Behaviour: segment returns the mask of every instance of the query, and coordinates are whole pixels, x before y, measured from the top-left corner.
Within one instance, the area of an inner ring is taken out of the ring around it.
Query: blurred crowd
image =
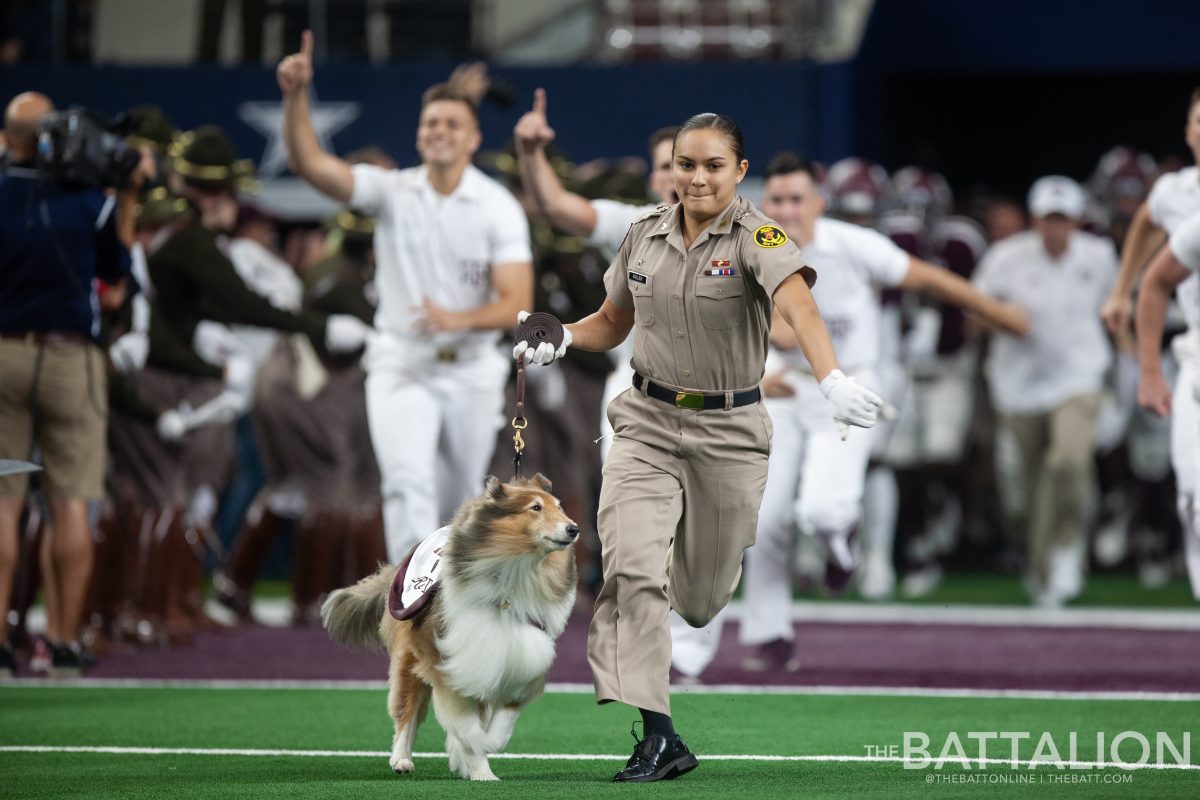
[[[140,292],[97,279],[107,376],[108,448],[104,500],[89,510],[95,557],[80,613],[84,659],[115,645],[163,646],[183,642],[213,625],[205,599],[216,599],[237,621],[252,621],[255,584],[285,562],[294,624],[314,624],[322,596],[373,571],[386,554],[377,463],[368,431],[362,353],[376,301],[372,218],[346,210],[324,220],[279,220],[256,199],[253,165],[238,159],[226,135],[212,127],[180,132],[157,108],[132,108],[129,142],[154,164],[136,196],[131,273]],[[872,436],[854,590],[871,600],[930,595],[949,571],[1029,575],[1029,532],[1038,502],[1021,430],[1005,423],[1004,375],[988,371],[989,333],[956,307],[891,288],[884,291],[878,381],[890,417]],[[857,157],[817,166],[829,216],[877,230],[909,254],[972,280],[985,293],[1018,273],[983,278],[980,267],[1031,229],[1031,218],[1058,216],[1106,243],[1071,309],[1088,316],[1101,332],[1100,307],[1117,281],[1117,254],[1134,217],[1158,178],[1183,166],[1118,146],[1099,157],[1093,174],[1046,189],[1055,197],[1006,197],[980,187],[954,187],[927,165],[882,165]],[[1079,537],[1067,536],[1031,600],[1053,606],[1078,596],[1091,569],[1132,571],[1147,589],[1161,587],[1184,572],[1168,422],[1137,406],[1133,330],[1128,321],[1102,336],[1103,381],[1089,420],[1074,436],[1089,464],[1070,475],[1086,479]],[[605,387],[629,353],[597,354],[572,349],[557,363],[527,372],[525,470],[550,475],[567,512],[585,528],[576,550],[584,604],[594,597],[601,574],[595,520],[600,478]],[[604,301],[607,256],[551,223],[524,185],[512,145],[480,152],[475,163],[507,187],[528,213],[534,255],[536,307],[570,323],[594,311]],[[66,617],[49,644],[27,625],[29,612],[55,562],[45,551],[47,512],[36,473],[20,519],[18,566],[11,586],[10,643],[30,650],[35,672],[55,664],[53,647],[76,638]],[[665,199],[649,190],[656,164],[641,155],[573,164],[565,150],[549,150],[550,163],[565,188],[583,198],[644,205]],[[817,539],[800,536],[792,567],[800,591],[821,592],[826,558]],[[511,475],[512,430],[499,418],[491,473]],[[350,162],[394,169],[396,162],[380,147],[343,155]],[[1181,314],[1171,313],[1162,356],[1172,365],[1171,339],[1185,327]],[[476,97],[486,90],[486,78],[476,69],[457,73]],[[397,419],[396,426],[421,426],[421,419]],[[505,409],[515,403],[515,369]]]

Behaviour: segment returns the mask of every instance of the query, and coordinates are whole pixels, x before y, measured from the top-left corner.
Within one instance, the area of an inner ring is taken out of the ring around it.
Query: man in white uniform
[[[756,544],[747,552],[741,642],[758,647],[758,654],[746,666],[762,669],[786,667],[791,661],[794,633],[790,616],[793,528],[824,541],[828,555],[826,579],[832,589],[844,589],[857,565],[856,531],[860,516],[865,475],[872,445],[870,431],[849,434],[833,422],[829,404],[811,379],[810,368],[793,339],[775,323],[771,332],[772,351],[762,386],[775,434],[764,498],[760,512]],[[1027,325],[1022,311],[984,296],[959,276],[908,254],[883,235],[871,229],[821,216],[826,208],[809,163],[793,154],[781,153],[767,166],[762,208],[801,249],[802,256],[822,277],[812,291],[832,338],[839,362],[867,383],[880,355],[880,289],[890,287],[927,293],[981,316],[985,321],[1020,335]]]
[[[509,362],[496,348],[499,331],[509,329],[518,312],[532,303],[532,259],[526,219],[518,203],[507,190],[472,166],[471,159],[481,143],[476,109],[467,95],[444,85],[426,91],[416,136],[422,167],[391,171],[367,164],[353,165],[321,150],[310,120],[308,87],[312,79],[312,38],[306,30],[301,51],[280,63],[277,76],[284,98],[284,136],[293,170],[321,192],[377,219],[375,242],[379,303],[375,321],[376,335],[366,354],[368,417],[381,475],[388,557],[393,563],[446,520],[463,500],[479,492],[499,428]]]
[[[1186,557],[1194,595],[1200,599],[1200,532],[1195,514],[1200,504],[1200,489],[1197,485],[1197,449],[1194,437],[1198,414],[1191,386],[1197,378],[1200,356],[1200,278],[1193,272],[1183,278],[1176,291],[1176,298],[1187,324],[1187,332],[1172,341],[1173,351],[1180,364],[1172,405],[1174,412],[1171,419],[1171,459],[1176,479],[1177,503],[1184,532]],[[1115,336],[1127,333],[1132,309],[1131,290],[1137,277],[1168,234],[1172,236],[1200,212],[1200,167],[1194,166],[1161,176],[1155,183],[1146,201],[1135,214],[1122,252],[1121,270],[1112,292],[1103,309],[1104,319]],[[1200,164],[1200,88],[1191,94],[1185,126],[1185,139],[1196,162]],[[1139,319],[1138,340],[1142,341],[1142,323]],[[1142,369],[1145,374],[1147,364],[1143,358]]]
[[[1111,361],[1111,349],[1098,313],[1119,269],[1112,241],[1076,229],[1088,203],[1082,187],[1064,176],[1047,176],[1034,183],[1027,202],[1036,229],[1000,240],[985,256],[975,276],[975,284],[987,294],[1017,304],[1029,313],[1031,332],[1021,340],[1003,334],[993,338],[985,371],[992,399],[999,416],[997,450],[1015,452],[1020,474],[1011,476],[1016,498],[1007,504],[1013,535],[1023,538],[1027,548],[1029,587],[1038,605],[1056,606],[1078,594],[1082,587],[1082,551],[1086,510],[1093,487],[1093,437],[1105,374]]]
[[[1200,297],[1183,295],[1182,289],[1188,281],[1195,283],[1200,272],[1200,214],[1199,210],[1185,221],[1176,225],[1167,245],[1152,261],[1142,285],[1137,310],[1137,340],[1141,374],[1138,391],[1139,404],[1162,416],[1172,414],[1172,458],[1176,473],[1178,510],[1184,527],[1184,552],[1193,595],[1200,600],[1200,503],[1200,470],[1196,467],[1200,450],[1200,344],[1196,320],[1200,313]],[[1173,394],[1163,374],[1160,353],[1167,307],[1172,293],[1178,289],[1189,320],[1189,331],[1174,340],[1181,367]]]

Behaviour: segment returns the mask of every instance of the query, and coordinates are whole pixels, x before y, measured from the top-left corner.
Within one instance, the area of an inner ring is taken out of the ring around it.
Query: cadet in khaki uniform
[[[696,767],[696,759],[675,732],[669,713],[670,634],[667,614],[673,607],[691,626],[702,627],[725,606],[738,580],[743,550],[752,545],[767,473],[772,424],[759,401],[773,303],[793,329],[830,403],[830,414],[843,425],[872,426],[881,400],[838,371],[832,344],[808,289],[817,277],[782,231],[735,192],[748,167],[739,129],[728,117],[705,113],[687,120],[675,137],[672,168],[680,203],[651,212],[633,224],[605,278],[608,296],[599,311],[567,327],[563,346],[517,344],[513,354],[543,365],[564,354],[568,346],[605,352],[633,333],[633,386],[608,406],[615,437],[605,467],[598,522],[603,549],[604,580],[588,639],[598,703],[618,701],[640,708],[645,729],[626,768],[613,777],[618,781],[650,781],[676,777]]]

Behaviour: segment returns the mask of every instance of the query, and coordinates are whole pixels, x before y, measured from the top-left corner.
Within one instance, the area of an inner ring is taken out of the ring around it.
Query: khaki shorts
[[[63,342],[38,343],[30,339],[19,340],[0,338],[0,459],[31,460],[36,445],[44,471],[43,484],[47,497],[66,499],[97,499],[103,496],[106,424],[108,411],[106,364],[102,353],[95,345]],[[0,496],[24,496],[28,485],[28,474],[0,477]]]

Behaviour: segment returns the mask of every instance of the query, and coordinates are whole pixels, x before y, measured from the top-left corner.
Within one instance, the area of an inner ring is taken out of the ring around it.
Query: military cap
[[[138,105],[126,112],[126,118],[128,131],[127,140],[131,146],[147,146],[160,154],[165,154],[180,132],[158,107],[150,105]]]
[[[174,162],[173,168],[188,185],[204,190],[216,190],[232,188],[239,177],[235,169],[236,156],[232,143],[220,128],[213,126],[204,126],[193,133]]]

